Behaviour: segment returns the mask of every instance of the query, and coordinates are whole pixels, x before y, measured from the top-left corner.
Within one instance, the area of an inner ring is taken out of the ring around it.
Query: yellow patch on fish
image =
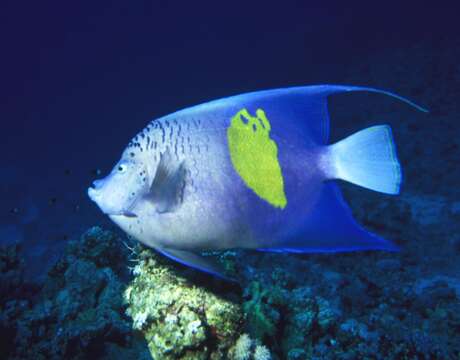
[[[284,209],[287,204],[287,201],[284,190],[284,181],[280,165],[278,159],[278,148],[276,143],[269,136],[271,127],[263,109],[257,109],[256,116],[251,116],[246,109],[242,109],[236,115],[232,117],[230,126],[227,130],[228,145],[233,166],[246,185],[256,193],[261,198],[265,200],[273,206]]]

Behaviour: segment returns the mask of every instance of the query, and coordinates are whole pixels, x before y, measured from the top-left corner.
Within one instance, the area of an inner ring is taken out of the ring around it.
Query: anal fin
[[[221,266],[213,258],[209,257],[205,257],[200,254],[191,251],[174,249],[156,248],[157,252],[158,251],[167,257],[182,264],[192,267],[201,271],[206,272],[228,281],[236,281],[236,280],[226,276],[223,274],[225,273]]]

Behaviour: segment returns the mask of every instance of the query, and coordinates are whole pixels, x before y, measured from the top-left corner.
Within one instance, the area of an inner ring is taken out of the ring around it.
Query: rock
[[[382,259],[378,261],[377,261],[376,265],[379,270],[384,271],[395,271],[400,269],[401,268],[401,264],[399,260],[395,259]]]
[[[421,295],[424,292],[431,289],[432,290],[438,288],[444,288],[448,287],[455,292],[458,299],[460,299],[460,280],[455,278],[450,277],[448,276],[439,275],[429,278],[421,279],[416,282],[414,286],[414,290],[417,295]]]
[[[402,197],[402,201],[403,201],[410,205],[411,213],[412,217],[412,221],[422,226],[428,226],[440,223],[443,219],[442,215],[447,209],[447,201],[445,197],[430,195],[432,196],[424,195],[425,196],[412,194],[410,195],[406,195]]]

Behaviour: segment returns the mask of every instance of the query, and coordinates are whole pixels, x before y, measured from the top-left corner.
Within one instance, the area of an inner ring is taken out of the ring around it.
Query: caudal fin
[[[332,178],[341,179],[372,190],[389,194],[398,194],[402,180],[401,169],[397,156],[392,134],[391,129],[388,125],[381,125],[368,128],[358,132],[332,145],[328,149],[328,176]]]

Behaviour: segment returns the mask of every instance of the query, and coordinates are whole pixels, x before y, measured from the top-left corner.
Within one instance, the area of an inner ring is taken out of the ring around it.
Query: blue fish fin
[[[323,86],[328,89],[328,94],[338,93],[343,92],[348,92],[363,91],[376,93],[386,95],[392,97],[405,103],[411,106],[420,111],[427,113],[429,112],[427,109],[421,106],[406,98],[389,91],[374,88],[370,87],[357,86],[339,85],[318,85],[318,87]]]
[[[369,87],[340,85],[312,85],[310,86],[290,88],[286,89],[289,93],[294,93],[298,92],[307,95],[305,98],[305,105],[308,109],[310,118],[319,119],[319,121],[310,123],[310,126],[316,138],[323,144],[327,143],[329,136],[329,132],[330,122],[328,113],[327,98],[330,95],[346,92],[369,92],[381,94],[392,97],[409,105],[423,112],[428,112],[428,110],[409,100],[392,92]],[[280,96],[284,93],[280,92]]]
[[[327,148],[328,160],[330,174],[325,174],[330,178],[341,179],[372,190],[388,194],[398,194],[402,180],[401,169],[397,156],[390,126],[384,125],[379,125],[362,130],[332,145]]]
[[[348,206],[343,199],[337,184],[331,182],[323,183],[319,200],[316,206],[306,217],[303,228],[266,247],[262,246],[257,250],[275,252],[308,253],[328,253],[370,250],[399,251],[398,247],[389,241],[371,233],[362,227],[354,220],[351,212]]]
[[[331,86],[314,85],[312,86],[303,87],[298,89],[303,91],[305,95],[300,102],[304,110],[308,109],[308,117],[311,119],[317,119],[308,123],[313,136],[320,144],[328,144],[330,129],[330,124],[327,97],[337,91],[337,92],[344,91]]]
[[[209,273],[225,280],[230,281],[235,281],[235,279],[225,276],[225,272],[215,259],[211,257],[205,257],[201,255],[191,251],[166,248],[154,248],[159,252],[169,258],[184,265],[186,265],[204,272]]]
[[[144,199],[152,202],[158,213],[173,212],[182,203],[183,193],[185,187],[186,177],[186,170],[184,162],[180,163],[174,160],[168,148],[161,156],[160,161],[156,170],[155,176],[152,182],[149,193],[144,198]]]

